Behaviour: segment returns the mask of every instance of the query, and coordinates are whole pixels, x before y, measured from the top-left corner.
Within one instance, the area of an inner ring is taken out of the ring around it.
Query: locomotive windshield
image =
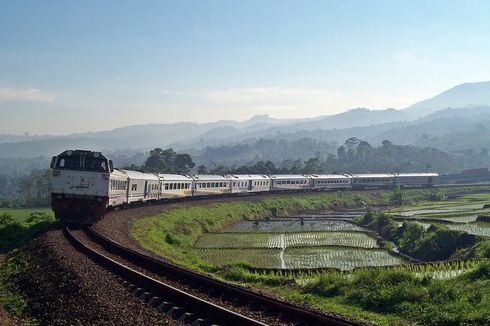
[[[83,171],[104,172],[108,172],[107,161],[104,157],[96,157],[84,155],[79,155],[73,154],[69,155],[63,154],[58,157],[55,168],[57,169],[76,170]]]

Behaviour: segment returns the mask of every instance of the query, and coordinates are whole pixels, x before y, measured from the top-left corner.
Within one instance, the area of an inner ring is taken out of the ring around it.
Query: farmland
[[[162,215],[134,221],[132,235],[147,249],[166,258],[226,281],[256,288],[283,298],[330,312],[341,314],[377,325],[461,325],[465,324],[487,325],[490,320],[488,316],[489,271],[490,267],[485,259],[490,251],[488,242],[477,242],[477,246],[456,253],[455,260],[418,264],[408,263],[393,252],[410,243],[410,237],[405,237],[399,242],[376,239],[370,224],[354,224],[349,219],[325,218],[297,218],[300,213],[326,215],[334,206],[336,211],[351,207],[361,207],[363,201],[370,204],[389,203],[390,191],[352,192],[292,196],[286,200],[274,197],[255,201],[238,200],[210,205],[174,208]],[[392,223],[386,235],[393,234],[404,222],[413,222],[426,225],[426,230],[419,242],[422,249],[431,244],[444,244],[446,234],[457,243],[462,233],[453,234],[447,231],[450,227],[480,228],[485,231],[489,223],[475,220],[479,215],[487,213],[483,205],[490,202],[489,194],[471,194],[488,189],[481,187],[460,187],[453,190],[458,196],[450,196],[453,189],[438,189],[443,195],[439,201],[431,200],[434,190],[404,190],[404,205],[390,209]],[[445,247],[432,246],[433,254],[440,254],[438,250]],[[475,259],[459,260],[466,255]],[[469,229],[471,233],[481,232]],[[442,225],[435,228],[430,225]]]
[[[26,220],[34,213],[42,214],[46,214],[54,218],[54,214],[51,208],[41,207],[43,208],[0,208],[0,215],[5,214],[11,216],[14,220],[18,222],[22,222]]]
[[[439,225],[443,225],[451,230],[462,231],[473,235],[490,237],[490,223],[477,221],[478,216],[490,216],[490,208],[484,208],[490,201],[490,195],[486,194],[472,194],[461,196],[452,200],[433,202],[429,201],[421,202],[416,205],[409,205],[398,207],[389,212],[399,221],[413,221],[427,228],[432,224]]]

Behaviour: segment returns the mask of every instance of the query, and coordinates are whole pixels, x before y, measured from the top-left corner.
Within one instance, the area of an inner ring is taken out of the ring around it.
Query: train
[[[247,195],[265,193],[303,191],[325,191],[353,189],[360,189],[420,186],[433,186],[438,173],[395,173],[373,174],[329,174],[283,175],[250,174],[244,175],[187,175],[148,173],[114,168],[112,160],[107,159],[101,152],[86,150],[66,150],[52,158],[50,166],[52,170],[51,189],[51,202],[56,218],[68,224],[90,225],[103,218],[108,210],[129,206],[147,204],[187,198]]]

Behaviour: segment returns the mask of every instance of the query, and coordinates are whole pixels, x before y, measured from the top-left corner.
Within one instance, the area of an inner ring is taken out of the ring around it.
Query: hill
[[[402,111],[414,118],[419,118],[443,109],[450,108],[462,108],[482,106],[490,106],[490,81],[485,82],[467,83],[456,86],[434,97],[415,103]]]

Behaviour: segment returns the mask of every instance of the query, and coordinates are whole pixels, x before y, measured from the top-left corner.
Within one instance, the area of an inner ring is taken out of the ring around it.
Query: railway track
[[[66,236],[73,245],[111,273],[132,292],[146,302],[169,316],[186,324],[199,325],[261,325],[274,324],[281,325],[366,325],[359,322],[335,315],[326,314],[285,302],[233,285],[222,282],[209,277],[142,254],[126,247],[108,238],[89,227],[76,230],[66,227],[64,231]],[[177,281],[184,288],[191,288],[206,295],[200,296],[191,291],[187,291],[169,284],[161,279]],[[226,308],[214,302],[226,302]],[[251,314],[241,312],[251,311]]]

